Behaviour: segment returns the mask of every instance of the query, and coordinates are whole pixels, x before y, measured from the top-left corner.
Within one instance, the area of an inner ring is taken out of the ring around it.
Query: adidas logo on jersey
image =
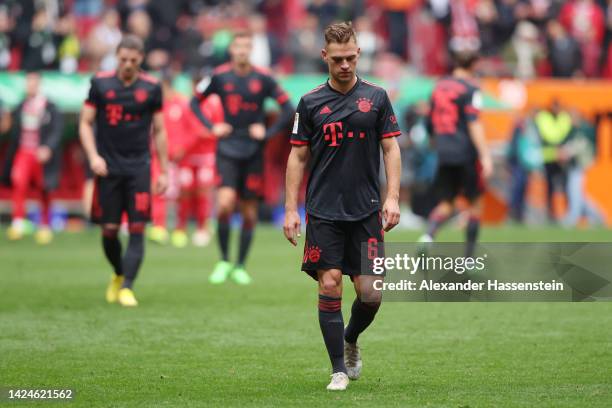
[[[320,115],[327,114],[331,113],[332,112],[330,108],[327,105],[323,107],[319,113]]]

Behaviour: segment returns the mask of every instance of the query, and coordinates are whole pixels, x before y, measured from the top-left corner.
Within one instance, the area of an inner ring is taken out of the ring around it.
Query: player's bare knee
[[[481,215],[482,211],[482,207],[479,199],[476,200],[470,203],[470,205],[468,209],[468,214],[472,217],[479,218]]]
[[[331,297],[341,297],[342,293],[340,285],[333,281],[329,282],[324,282],[319,285],[320,289],[320,294]]]
[[[439,210],[442,214],[446,215],[450,215],[453,210],[453,204],[449,202],[445,201],[442,201],[439,206]]]
[[[218,217],[221,218],[228,218],[232,215],[234,208],[234,203],[232,202],[221,202],[221,200],[218,204]]]
[[[342,291],[342,277],[341,273],[337,276],[338,274],[331,272],[325,273],[319,273],[319,290],[321,294],[332,297],[341,297]]]
[[[247,212],[242,212],[243,222],[243,228],[248,229],[253,229],[256,224],[258,220],[257,213],[252,211],[245,211]]]

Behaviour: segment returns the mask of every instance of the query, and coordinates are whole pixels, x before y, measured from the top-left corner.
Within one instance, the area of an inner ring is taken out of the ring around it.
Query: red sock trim
[[[144,231],[145,227],[145,223],[132,223],[128,225],[128,230],[130,234],[142,234]]]
[[[341,298],[333,298],[319,295],[319,300],[318,307],[320,311],[331,313],[333,312],[337,312],[341,310]]]

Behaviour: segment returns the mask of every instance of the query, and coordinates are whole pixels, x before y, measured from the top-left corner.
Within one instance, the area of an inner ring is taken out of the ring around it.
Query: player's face
[[[143,59],[143,55],[139,51],[132,49],[124,48],[120,48],[117,53],[118,67],[119,76],[124,80],[131,80],[138,72]]]
[[[26,90],[26,94],[28,97],[32,97],[38,94],[40,86],[40,75],[37,73],[30,73],[26,75],[26,85],[25,83]]]
[[[348,83],[352,81],[356,73],[356,67],[360,53],[360,49],[354,40],[350,40],[349,42],[341,44],[339,43],[329,43],[322,51],[323,60],[327,63],[329,71],[329,75],[336,81],[340,83]]]
[[[249,37],[238,37],[233,40],[230,46],[229,51],[233,62],[241,65],[249,62],[252,49],[252,39]]]

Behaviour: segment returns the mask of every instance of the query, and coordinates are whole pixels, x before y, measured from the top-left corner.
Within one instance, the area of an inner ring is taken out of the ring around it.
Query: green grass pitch
[[[80,407],[320,406],[481,407],[612,407],[612,303],[385,303],[372,327],[360,338],[364,363],[363,376],[343,393],[331,393],[324,390],[329,378],[329,364],[317,322],[315,282],[298,270],[303,248],[292,248],[283,238],[281,232],[270,227],[260,227],[248,265],[256,281],[247,288],[228,283],[217,288],[208,284],[206,278],[217,258],[216,245],[205,249],[187,248],[183,250],[147,244],[146,259],[135,289],[141,306],[131,311],[104,302],[104,292],[110,272],[100,248],[98,231],[59,235],[50,247],[37,247],[30,238],[12,244],[0,237],[0,387],[35,388],[75,388],[75,399],[67,406]],[[505,228],[485,228],[481,237],[486,241],[612,241],[612,231]],[[343,304],[346,321],[354,294],[347,279]],[[389,241],[414,241],[416,233],[397,232],[387,235]],[[446,240],[461,240],[460,232],[447,229],[441,237]],[[46,403],[0,402],[9,406],[40,406]]]

